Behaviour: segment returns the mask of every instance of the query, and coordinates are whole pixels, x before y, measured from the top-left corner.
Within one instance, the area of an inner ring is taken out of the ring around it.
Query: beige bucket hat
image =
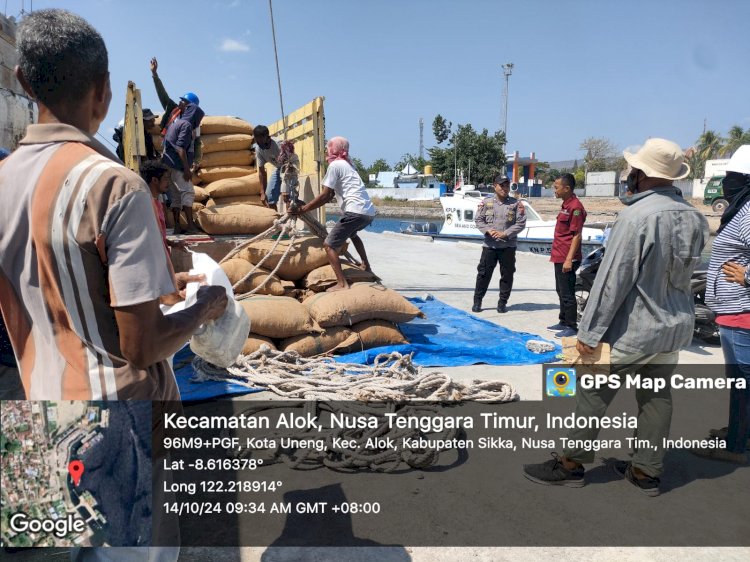
[[[635,154],[624,150],[623,155],[630,166],[641,170],[649,177],[655,177],[673,180],[684,179],[690,174],[690,166],[684,162],[684,154],[679,145],[669,140],[657,138],[652,138],[647,140],[641,148]]]

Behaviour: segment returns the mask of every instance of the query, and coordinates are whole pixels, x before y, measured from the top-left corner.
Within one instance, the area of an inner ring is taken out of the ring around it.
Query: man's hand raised
[[[158,62],[156,58],[157,57],[153,57],[150,62],[150,68],[152,75],[156,75],[157,74],[158,66]]]

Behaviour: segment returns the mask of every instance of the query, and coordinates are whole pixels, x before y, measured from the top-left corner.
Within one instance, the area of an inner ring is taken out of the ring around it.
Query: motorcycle
[[[694,337],[710,344],[716,344],[720,343],[718,326],[715,321],[716,314],[705,304],[705,296],[708,262],[702,262],[691,275],[691,290],[693,295],[695,310]],[[605,253],[605,247],[603,246],[585,256],[577,272],[575,290],[578,317],[579,321],[584,310],[592,287]]]

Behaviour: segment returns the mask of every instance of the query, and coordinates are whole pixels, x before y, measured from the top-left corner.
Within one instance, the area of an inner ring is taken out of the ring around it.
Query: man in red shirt
[[[559,321],[556,325],[548,326],[548,330],[556,332],[554,337],[558,338],[575,336],[577,332],[577,305],[575,295],[575,287],[576,273],[582,259],[581,248],[582,231],[586,216],[586,211],[574,192],[575,184],[575,177],[569,173],[565,173],[554,182],[554,191],[556,198],[562,199],[562,206],[557,218],[553,241],[550,261],[554,264],[556,288],[560,304]]]

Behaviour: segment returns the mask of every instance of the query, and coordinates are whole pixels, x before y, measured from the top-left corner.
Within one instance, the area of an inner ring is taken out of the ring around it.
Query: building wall
[[[12,20],[0,15],[0,146],[13,150],[17,147],[18,141],[24,136],[27,125],[36,121],[38,114],[36,104],[26,96],[20,84],[14,76],[13,71],[17,63],[17,55],[15,49],[15,24]]]

